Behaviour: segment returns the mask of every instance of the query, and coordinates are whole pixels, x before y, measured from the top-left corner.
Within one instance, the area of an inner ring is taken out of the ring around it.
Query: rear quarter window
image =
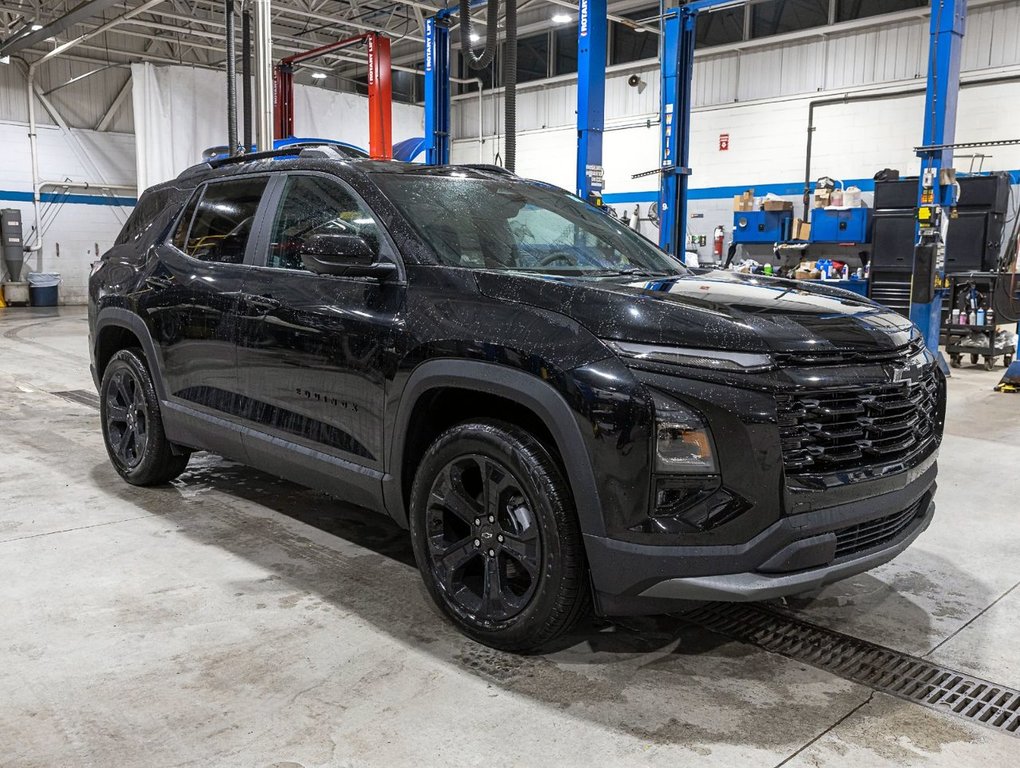
[[[142,238],[149,230],[166,208],[171,201],[168,189],[150,192],[145,192],[139,200],[119,234],[115,242],[117,246],[129,244]]]

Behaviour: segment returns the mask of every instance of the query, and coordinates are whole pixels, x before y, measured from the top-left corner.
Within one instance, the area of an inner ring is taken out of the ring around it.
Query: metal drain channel
[[[70,390],[66,391],[54,391],[49,393],[69,401],[97,409],[97,411],[100,407],[100,402],[99,397],[96,393],[85,390]]]
[[[711,603],[683,616],[684,619],[711,631],[811,665],[884,693],[983,725],[1020,738],[1020,690],[996,684],[925,660],[805,622],[757,605],[722,603]]]

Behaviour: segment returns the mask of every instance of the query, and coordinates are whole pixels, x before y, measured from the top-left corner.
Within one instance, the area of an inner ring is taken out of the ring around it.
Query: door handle
[[[247,295],[242,298],[248,305],[257,309],[269,311],[281,307],[281,301],[268,296],[256,295]]]
[[[153,276],[145,277],[145,284],[149,287],[155,289],[170,289],[173,285],[173,279]]]

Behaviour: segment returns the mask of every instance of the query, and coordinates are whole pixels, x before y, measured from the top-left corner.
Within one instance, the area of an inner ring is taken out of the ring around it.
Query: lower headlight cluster
[[[668,410],[657,411],[656,420],[655,467],[657,472],[668,473],[681,473],[714,474],[718,471],[710,432],[703,418],[689,408],[673,403]]]

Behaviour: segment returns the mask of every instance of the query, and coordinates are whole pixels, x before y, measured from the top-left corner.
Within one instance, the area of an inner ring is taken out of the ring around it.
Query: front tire
[[[426,452],[415,476],[411,494],[410,525],[415,556],[428,591],[443,613],[464,633],[478,642],[498,649],[521,652],[536,651],[573,627],[591,603],[581,535],[569,487],[548,451],[529,433],[506,422],[482,420],[456,426],[443,433]]]
[[[104,442],[112,464],[119,474],[130,484],[144,486],[163,484],[179,476],[187,466],[189,454],[175,453],[164,432],[157,395],[149,372],[139,350],[125,349],[115,353],[106,367],[100,387],[100,411]]]

